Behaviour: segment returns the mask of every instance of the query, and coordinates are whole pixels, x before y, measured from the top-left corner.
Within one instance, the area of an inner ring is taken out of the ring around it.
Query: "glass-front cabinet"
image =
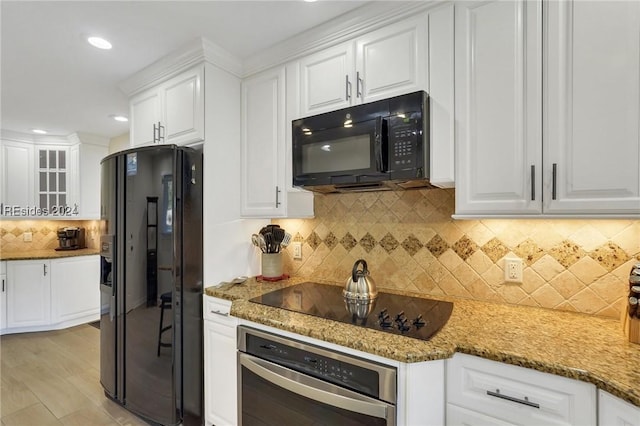
[[[38,195],[37,200],[39,208],[51,212],[74,207],[67,205],[68,151],[67,147],[42,146],[37,148],[38,161],[37,166],[37,187]]]

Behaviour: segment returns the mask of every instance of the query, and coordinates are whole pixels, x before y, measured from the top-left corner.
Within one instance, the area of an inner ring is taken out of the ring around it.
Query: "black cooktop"
[[[252,302],[337,321],[423,340],[429,340],[448,320],[454,307],[451,302],[432,300],[379,292],[370,309],[359,309],[367,306],[362,306],[349,309],[342,294],[343,287],[310,282],[306,282],[270,292],[249,300]],[[362,317],[365,311],[370,311],[366,317]]]

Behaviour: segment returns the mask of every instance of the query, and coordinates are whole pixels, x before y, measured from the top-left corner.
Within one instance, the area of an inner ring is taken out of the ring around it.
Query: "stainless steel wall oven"
[[[239,394],[238,414],[239,424],[244,426],[307,425],[379,425],[390,426],[396,424],[397,370],[392,367],[251,328],[240,326],[238,334]]]

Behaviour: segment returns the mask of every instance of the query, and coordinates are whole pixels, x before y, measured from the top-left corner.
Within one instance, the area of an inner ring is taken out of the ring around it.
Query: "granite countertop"
[[[456,351],[588,382],[635,405],[640,407],[640,345],[628,342],[620,321],[587,315],[553,310],[444,297],[427,297],[455,302],[453,312],[447,324],[428,342],[364,328],[249,302],[250,298],[284,287],[311,280],[299,276],[278,282],[259,282],[254,277],[242,284],[226,284],[205,288],[205,294],[232,301],[231,315],[258,323],[407,363],[450,358]],[[425,297],[418,294],[383,289],[383,292]]]
[[[99,254],[99,249],[84,248],[86,249],[71,250],[57,251],[53,249],[33,250],[18,252],[6,252],[4,251],[0,253],[0,261],[17,260],[25,260],[48,259],[62,258],[69,257],[80,256],[95,255]]]

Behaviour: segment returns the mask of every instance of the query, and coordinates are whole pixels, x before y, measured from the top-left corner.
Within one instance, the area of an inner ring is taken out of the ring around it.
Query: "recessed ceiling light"
[[[87,41],[92,45],[100,49],[104,49],[107,50],[112,48],[112,46],[110,42],[100,37],[92,36],[93,37],[88,37]]]
[[[122,122],[128,122],[128,118],[126,116],[118,115],[111,115],[110,117],[117,121]]]
[[[32,132],[38,134],[47,134],[48,132],[44,130],[40,129],[32,129]]]

